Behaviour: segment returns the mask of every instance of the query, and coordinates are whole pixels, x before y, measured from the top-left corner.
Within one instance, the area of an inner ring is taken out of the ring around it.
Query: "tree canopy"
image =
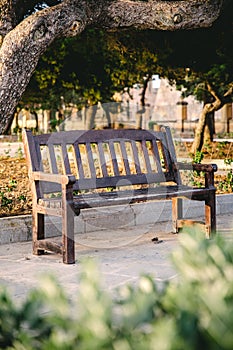
[[[93,27],[105,30],[118,30],[128,28],[174,31],[184,29],[190,29],[211,26],[218,17],[223,7],[229,0],[197,0],[175,1],[150,0],[146,1],[116,0],[73,0],[49,1],[0,0],[0,34],[1,38],[0,57],[0,133],[5,131],[11,120],[16,106],[27,86],[41,56],[56,38],[63,36],[79,36],[87,27]]]

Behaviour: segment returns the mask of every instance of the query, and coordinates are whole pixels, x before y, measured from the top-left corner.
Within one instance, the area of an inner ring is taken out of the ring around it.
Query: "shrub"
[[[190,232],[180,235],[180,247],[174,252],[172,258],[178,273],[178,279],[165,283],[163,287],[158,288],[150,276],[141,276],[137,286],[126,285],[116,291],[114,298],[101,285],[101,278],[95,261],[89,260],[83,262],[79,284],[80,288],[76,300],[71,301],[53,277],[47,276],[39,288],[27,295],[25,302],[16,306],[7,292],[2,288],[0,294],[0,349],[21,349],[65,350],[76,349],[137,350],[154,349],[159,350],[206,349],[210,350],[225,349],[233,350],[233,243],[218,237],[213,240],[205,240],[200,232]]]

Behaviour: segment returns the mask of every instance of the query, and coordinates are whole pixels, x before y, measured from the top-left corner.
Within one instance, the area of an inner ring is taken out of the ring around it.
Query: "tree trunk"
[[[221,119],[222,127],[221,132],[224,133],[229,133],[229,123],[231,118],[232,120],[232,103],[228,103],[222,108]]]
[[[136,123],[135,128],[138,129],[142,129],[142,126],[143,114],[145,110],[145,109],[146,108],[142,109],[136,112]]]
[[[114,115],[113,106],[116,108],[117,104],[117,102],[113,102],[109,103],[103,103],[102,106],[103,110],[104,110],[107,121],[107,128],[114,128],[114,124],[115,118],[111,115]]]
[[[15,110],[18,108],[15,108],[11,115],[9,117],[6,123],[5,124],[2,134],[5,135],[9,134],[9,133],[11,129],[12,124],[15,116]],[[1,125],[1,121],[0,119],[0,123]],[[1,135],[1,131],[0,133]]]
[[[203,145],[205,128],[207,125],[208,129],[212,123],[212,126],[213,132],[208,131],[209,136],[207,136],[210,141],[212,141],[212,135],[214,131],[214,123],[213,125],[214,112],[215,112],[223,107],[229,101],[229,97],[233,94],[233,84],[230,84],[229,88],[225,93],[224,95],[220,97],[211,84],[207,82],[206,87],[208,91],[212,96],[212,98],[214,98],[213,102],[205,104],[201,113],[198,124],[195,131],[195,136],[193,144],[191,149],[191,153],[194,154],[198,151],[201,151]],[[208,117],[208,122],[207,123],[207,119]],[[209,119],[212,119],[211,122]]]
[[[38,115],[36,111],[32,111],[31,114],[34,115],[36,121],[36,125],[35,130],[37,133],[39,129],[39,126]]]
[[[206,118],[205,126],[204,131],[204,145],[210,145],[213,141],[214,131],[215,127],[214,122],[214,112],[210,112],[212,113],[207,113]]]
[[[136,129],[142,129],[143,117],[144,116],[146,111],[146,107],[145,98],[148,85],[149,82],[151,78],[151,75],[148,75],[144,82],[140,101],[141,109],[137,111],[136,116]]]
[[[94,129],[95,127],[95,118],[97,110],[97,105],[93,105],[95,106],[91,106],[86,109],[86,128],[87,130]]]
[[[196,128],[195,139],[193,145],[193,149],[192,153],[195,153],[197,151],[201,151],[203,145],[209,146],[212,142],[213,141],[214,129],[214,111],[210,112],[207,110],[212,108],[210,106],[208,109],[208,105],[206,108],[204,107],[203,111],[199,120],[199,123],[197,129]]]
[[[213,141],[213,137],[215,128],[214,123],[214,112],[220,108],[221,107],[218,108],[212,104],[210,103],[204,105],[203,111],[201,113],[198,124],[195,131],[195,136],[191,151],[192,154],[194,154],[198,151],[202,150],[203,145],[210,145]]]

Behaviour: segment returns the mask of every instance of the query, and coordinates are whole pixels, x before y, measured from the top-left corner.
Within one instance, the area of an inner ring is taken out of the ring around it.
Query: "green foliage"
[[[223,11],[225,17],[211,28],[192,31],[163,32],[151,30],[143,31],[130,29],[121,31],[107,32],[98,29],[88,28],[80,36],[73,38],[63,38],[55,41],[42,56],[20,104],[26,105],[32,110],[40,106],[44,109],[56,110],[63,106],[75,105],[79,108],[89,105],[94,105],[99,102],[103,103],[112,101],[115,92],[121,92],[136,83],[143,84],[144,78],[156,73],[167,78],[182,90],[184,96],[193,95],[201,101],[207,101],[211,94],[207,91],[206,82],[210,82],[216,93],[223,96],[233,79],[232,72],[232,18],[229,14],[232,9],[232,2],[229,2],[227,9]]]
[[[218,142],[217,147],[216,147],[218,151],[219,157],[224,157],[224,149],[226,149],[226,145],[227,145],[230,143],[226,141],[221,141],[223,142]],[[225,160],[224,163],[226,160],[225,158]],[[225,164],[227,164],[226,162]]]
[[[2,185],[0,188],[0,208],[8,208],[6,209],[10,212],[17,201],[21,201],[26,202],[27,198],[23,195],[20,195],[20,196],[16,198],[14,194],[14,190],[16,189],[17,185],[17,181],[13,179],[10,179],[7,186],[3,187]]]
[[[224,9],[219,20],[210,28],[188,31],[177,31],[173,32],[149,30],[145,31],[128,29],[109,33],[98,29],[88,28],[78,37],[60,39],[53,43],[41,58],[34,75],[30,82],[21,102],[21,107],[26,105],[32,110],[38,108],[56,110],[63,106],[75,105],[79,108],[89,105],[111,101],[115,92],[120,92],[136,83],[143,83],[144,78],[156,73],[176,84],[177,88],[181,89],[184,96],[195,95],[198,100],[206,102],[212,99],[206,83],[209,82],[217,95],[223,97],[233,80],[232,61],[233,54],[232,49],[232,1],[224,1]],[[32,2],[26,1],[23,15],[30,14],[35,8],[36,3],[39,9],[44,6],[44,2]],[[45,4],[50,5],[57,2],[52,0]]]
[[[196,171],[190,172],[189,171],[188,178],[188,179],[192,186],[198,187],[199,188],[203,187],[204,172],[198,171],[194,170]],[[192,163],[196,164],[200,164],[202,161],[204,157],[204,153],[201,151],[196,151],[194,155],[192,155]]]
[[[61,39],[52,44],[46,52],[41,58],[34,75],[23,97],[22,103],[32,104],[41,103],[43,108],[56,109],[60,107],[62,102],[67,105],[75,103],[78,107],[111,101],[115,92],[123,91],[124,87],[130,87],[137,82],[142,82],[145,75],[152,73],[157,61],[156,55],[147,48],[138,39],[135,43],[136,33],[132,35],[132,31],[127,31],[122,34],[110,33],[106,33],[100,30],[88,29],[78,37]],[[63,99],[61,102],[61,95]]]
[[[231,169],[227,171],[226,179],[218,184],[218,187],[219,189],[224,191],[225,192],[233,192],[233,170]],[[233,159],[231,158],[227,158],[223,160],[226,165],[230,165],[233,164]]]
[[[229,349],[233,346],[233,341],[231,329],[233,320],[232,316],[233,298],[232,279],[231,274],[233,258],[232,244],[228,241],[224,241],[219,237],[214,241],[201,240],[200,236],[197,241],[193,235],[185,235],[181,244],[181,250],[177,252],[173,255],[173,260],[180,274],[180,278],[178,284],[179,293],[178,294],[175,286],[171,285],[167,293],[168,307],[171,311],[172,304],[177,314],[178,329],[180,328],[182,335],[189,335],[190,344],[185,348],[196,349],[194,348],[223,349]],[[183,322],[187,325],[182,327]]]
[[[233,245],[231,241],[223,240],[220,236],[212,240],[207,240],[193,227],[191,231],[181,234],[179,246],[172,256],[173,261],[178,273],[177,279],[166,283],[162,288],[158,288],[150,276],[141,276],[137,286],[125,285],[116,292],[114,300],[103,288],[100,274],[95,261],[89,260],[82,263],[82,271],[79,282],[79,289],[77,298],[72,302],[52,276],[44,278],[40,287],[30,292],[24,302],[17,306],[7,292],[1,287],[0,294],[0,349],[67,350],[77,349],[136,350],[184,350],[188,349],[229,350],[233,349],[233,339],[232,334],[233,320]]]
[[[200,164],[204,157],[204,155],[202,151],[196,151],[196,152],[193,156],[193,160],[192,158],[193,163],[198,164]]]

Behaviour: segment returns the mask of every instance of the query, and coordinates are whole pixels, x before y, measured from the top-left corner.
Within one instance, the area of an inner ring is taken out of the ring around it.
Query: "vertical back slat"
[[[152,153],[154,160],[156,164],[157,170],[158,173],[162,172],[161,162],[160,159],[158,147],[157,143],[153,138],[152,143]]]
[[[26,155],[26,159],[30,161],[26,162],[28,163],[28,167],[30,170],[31,171],[35,171],[40,169],[40,166],[38,156],[38,149],[36,146],[36,136],[33,136],[32,131],[27,130],[23,130],[22,136],[23,138],[23,142],[25,150]]]
[[[146,141],[144,140],[141,142],[142,150],[145,162],[147,172],[149,173],[153,172],[152,171],[151,165],[148,152],[148,149],[146,145]]]
[[[106,164],[106,160],[104,154],[103,144],[102,142],[98,142],[98,146],[99,158],[101,166],[102,172],[103,177],[107,177],[108,175],[107,167]]]
[[[109,148],[112,160],[114,174],[115,176],[119,176],[120,175],[119,170],[116,154],[114,147],[114,143],[111,139],[109,142]]]
[[[177,166],[173,166],[177,164],[177,160],[176,155],[174,144],[172,138],[171,132],[169,127],[165,127],[165,125],[162,129],[164,132],[165,130],[166,139],[170,156],[170,160],[171,164],[173,167],[172,172],[173,170],[174,174],[175,180],[177,184],[182,184],[181,176]]]
[[[35,139],[35,147],[37,156],[38,166],[39,170],[42,171],[44,170],[43,165],[42,157],[41,152],[40,145]],[[36,170],[38,170],[37,168]]]
[[[63,170],[65,174],[71,174],[71,170],[69,160],[66,144],[64,143],[63,142],[61,146],[62,150],[62,156],[63,160],[62,164],[63,166]]]
[[[167,141],[165,135],[164,136],[161,140],[161,147],[164,160],[166,171],[169,172],[170,170],[171,163],[170,156],[168,149]]]
[[[82,161],[81,155],[79,147],[79,144],[78,143],[74,143],[74,151],[77,165],[79,177],[80,179],[84,179],[84,171]]]
[[[33,171],[42,171],[43,169],[42,159],[41,154],[40,145],[37,136],[34,136],[31,130],[24,130],[23,135],[23,141],[27,156],[26,158],[31,160],[28,163],[29,169]]]
[[[56,158],[54,150],[54,145],[50,143],[48,143],[49,157],[50,165],[52,172],[53,173],[58,174],[58,170],[57,165]]]
[[[88,141],[88,143],[86,143],[86,148],[88,160],[89,167],[91,175],[91,178],[96,178],[96,171],[94,163],[93,153],[92,152],[91,145]]]
[[[125,170],[126,174],[129,175],[131,174],[128,158],[126,148],[125,141],[120,141],[121,152],[122,154]]]
[[[138,151],[137,148],[136,143],[135,141],[131,141],[131,144],[133,155],[135,166],[136,172],[137,174],[141,174],[142,173],[139,159],[138,155]]]

